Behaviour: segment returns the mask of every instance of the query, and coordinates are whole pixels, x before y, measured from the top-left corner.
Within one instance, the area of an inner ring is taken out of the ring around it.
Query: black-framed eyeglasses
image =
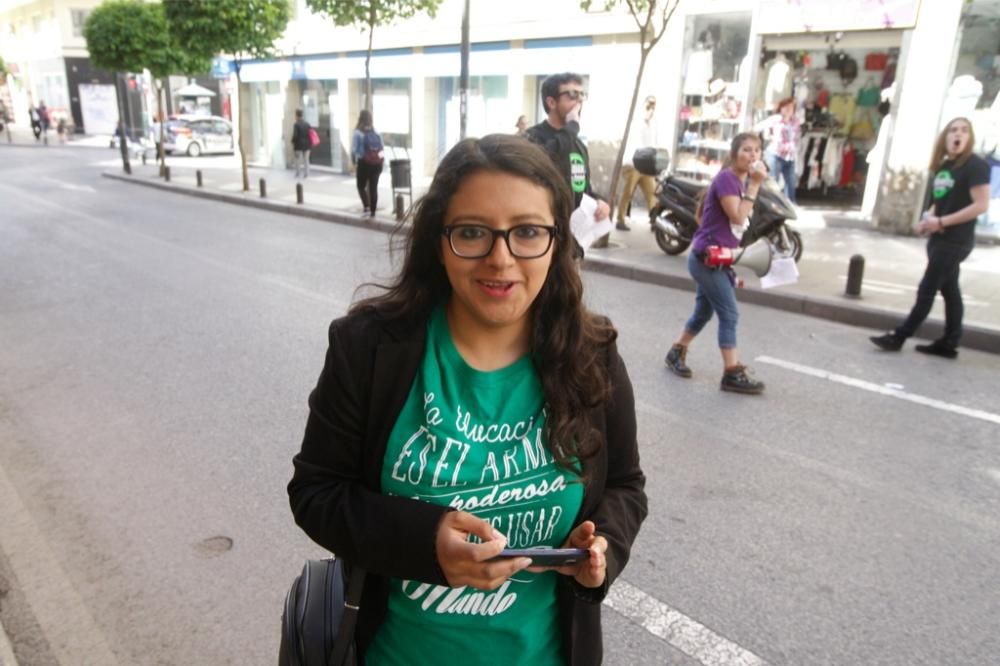
[[[587,92],[582,90],[565,90],[558,93],[559,96],[567,96],[571,101],[586,100],[587,98]]]
[[[494,229],[485,225],[468,224],[446,225],[441,232],[448,238],[451,250],[458,258],[477,259],[487,257],[492,253],[497,238],[503,238],[511,255],[521,259],[531,259],[541,257],[549,251],[558,229],[554,226],[528,224],[518,225],[502,230]]]

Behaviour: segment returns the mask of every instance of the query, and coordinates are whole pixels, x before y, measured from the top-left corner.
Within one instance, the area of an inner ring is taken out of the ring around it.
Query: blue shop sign
[[[213,78],[220,79],[227,79],[235,70],[234,61],[230,59],[221,57],[213,58],[211,71]]]

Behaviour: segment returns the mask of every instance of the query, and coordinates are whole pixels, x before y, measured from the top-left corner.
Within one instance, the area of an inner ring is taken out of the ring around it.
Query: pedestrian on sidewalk
[[[891,332],[869,338],[875,345],[886,351],[899,351],[906,339],[914,335],[929,314],[937,293],[941,292],[945,305],[945,322],[944,335],[930,344],[915,346],[917,351],[950,359],[957,359],[964,309],[959,282],[960,264],[969,256],[975,244],[975,222],[978,216],[987,211],[990,197],[990,168],[986,161],[973,153],[975,138],[971,122],[964,117],[952,119],[939,135],[933,152],[930,169],[933,178],[930,203],[917,226],[918,235],[928,236],[927,251],[928,262],[918,287],[916,301],[907,318]]]
[[[364,209],[364,214],[374,218],[377,209],[378,189],[378,182],[384,165],[384,145],[381,135],[374,129],[372,112],[364,108],[360,113],[353,136],[352,147],[352,157],[357,169],[356,175],[358,192]]]
[[[526,115],[520,115],[517,120],[515,127],[517,136],[527,138],[527,133],[528,123]]]
[[[37,142],[41,141],[41,124],[39,118],[38,110],[34,105],[29,105],[29,117],[31,129]]]
[[[51,124],[51,120],[48,108],[46,106],[44,101],[41,101],[37,109],[41,134],[44,145],[48,145],[48,137],[47,132],[49,131]]]
[[[572,196],[548,156],[540,148],[510,134],[459,141],[444,157],[405,234],[405,254],[398,273],[381,293],[354,304],[346,316],[331,323],[325,366],[309,399],[310,413],[288,490],[294,519],[315,542],[367,572],[355,635],[359,659],[370,666],[403,662],[417,666],[456,663],[474,654],[478,663],[569,664],[589,666],[601,663],[601,602],[624,567],[648,507],[637,444],[633,390],[610,322],[585,308],[582,282],[568,242]],[[527,556],[498,557],[504,548],[551,547],[585,548],[581,561],[559,567],[535,568]]]
[[[645,107],[641,125],[637,128],[630,129],[622,166],[623,188],[621,199],[616,214],[616,229],[623,231],[631,231],[626,221],[626,212],[630,211],[631,203],[636,187],[640,188],[646,201],[647,211],[652,210],[655,204],[656,177],[643,174],[632,163],[632,157],[638,148],[659,148],[658,126],[655,115],[656,109],[656,98],[648,95],[645,100]]]
[[[547,115],[546,119],[526,131],[528,139],[542,147],[550,156],[574,194],[574,207],[579,207],[585,193],[597,201],[596,220],[600,221],[609,217],[610,209],[606,201],[592,190],[589,156],[586,146],[579,138],[581,113],[587,94],[583,87],[583,79],[579,74],[567,72],[550,76],[543,81],[541,92],[542,103]],[[583,257],[583,249],[576,245],[577,257]]]
[[[727,165],[716,175],[699,205],[697,214],[700,224],[693,238],[688,260],[688,269],[696,284],[695,309],[664,360],[667,368],[679,377],[690,378],[694,374],[686,364],[686,356],[689,345],[715,313],[719,317],[718,341],[724,369],[720,385],[721,390],[750,394],[761,394],[765,383],[751,378],[746,367],[739,362],[736,333],[738,312],[735,290],[735,274],[731,267],[708,266],[705,262],[709,247],[738,248],[742,234],[767,171],[761,160],[761,144],[758,134],[741,132],[733,139]]]
[[[295,112],[295,121],[293,125],[292,137],[291,141],[294,153],[295,178],[303,177],[308,179],[309,171],[309,156],[312,145],[310,135],[310,125],[303,117],[303,110],[297,109]]]

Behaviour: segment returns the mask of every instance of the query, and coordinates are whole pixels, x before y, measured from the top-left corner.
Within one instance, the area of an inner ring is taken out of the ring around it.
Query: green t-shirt
[[[544,393],[529,355],[498,371],[481,372],[467,365],[454,345],[443,308],[438,308],[430,318],[424,359],[388,441],[381,477],[382,492],[462,509],[488,521],[508,538],[508,547],[562,546],[582,505],[583,487],[577,476],[556,465],[544,442]],[[556,594],[557,572],[534,574],[521,571],[492,592],[435,585],[391,578],[388,613],[365,657],[370,666],[528,663],[538,666],[563,663]]]

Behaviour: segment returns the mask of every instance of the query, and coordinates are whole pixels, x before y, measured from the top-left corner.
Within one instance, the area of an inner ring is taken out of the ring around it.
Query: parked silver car
[[[193,157],[209,153],[234,153],[234,142],[232,124],[224,118],[216,116],[190,115],[182,115],[169,118],[166,123],[164,149],[166,153],[181,152]]]

